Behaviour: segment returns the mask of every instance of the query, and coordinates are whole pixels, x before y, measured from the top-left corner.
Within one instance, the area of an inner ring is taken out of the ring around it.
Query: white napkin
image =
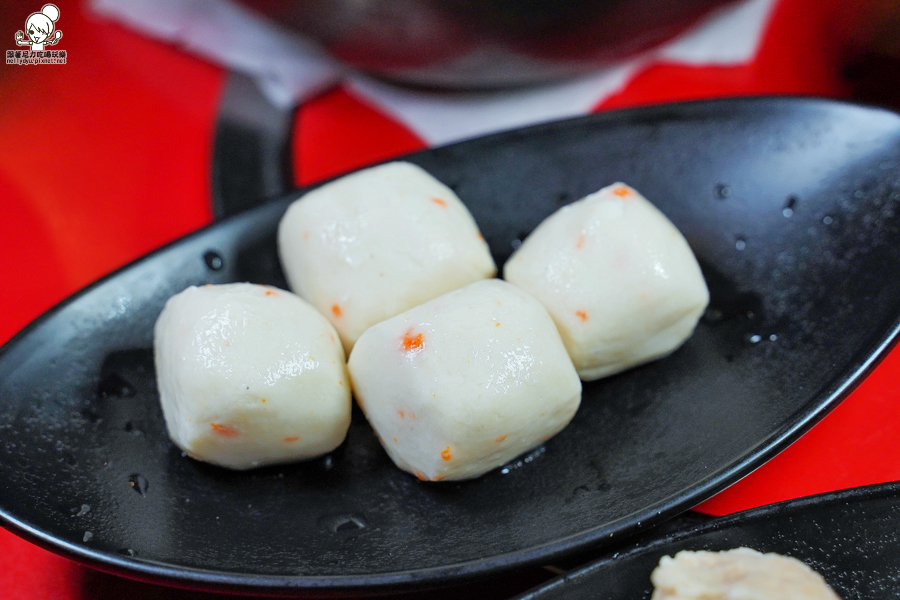
[[[149,36],[170,42],[223,67],[246,74],[254,78],[262,91],[274,105],[283,108],[292,106],[338,82],[342,72],[339,66],[311,43],[230,0],[93,0],[91,5],[95,12],[124,24]]]
[[[468,94],[413,91],[346,71],[305,39],[229,0],[92,0],[94,11],[154,37],[171,42],[222,66],[252,76],[272,103],[282,108],[299,103],[341,80],[350,92],[404,123],[430,145],[440,145],[498,131],[589,113],[592,107],[625,87],[632,78],[644,68],[655,63],[727,66],[745,64],[754,58],[776,0],[747,0],[715,10],[690,30],[663,45],[620,64],[575,79],[519,90]]]

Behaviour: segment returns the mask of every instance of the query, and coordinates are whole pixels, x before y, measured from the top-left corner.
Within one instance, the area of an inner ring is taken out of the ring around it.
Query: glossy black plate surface
[[[680,532],[599,560],[520,596],[515,600],[648,600],[652,593],[650,575],[662,556],[673,556],[681,550],[700,550],[721,551],[743,546],[763,552],[775,552],[797,558],[817,570],[843,599],[887,600],[900,597],[900,567],[897,559],[900,554],[900,483],[891,483],[830,493],[772,505],[740,513]]]
[[[558,207],[619,179],[644,192],[682,230],[701,262],[712,293],[712,305],[691,340],[671,357],[586,387],[582,406],[569,428],[527,457],[469,483],[424,484],[393,467],[360,414],[356,413],[346,444],[324,460],[237,474],[185,459],[167,438],[158,403],[151,352],[153,324],[166,299],[188,285],[246,280],[285,286],[275,251],[275,227],[292,196],[219,223],[129,266],[54,309],[0,350],[0,523],[80,562],[136,577],[208,588],[238,588],[279,593],[397,589],[455,581],[615,543],[714,494],[776,453],[835,406],[895,339],[900,313],[900,117],[890,112],[831,102],[794,99],[749,99],[664,106],[610,113],[493,136],[417,154],[409,157],[456,190],[472,211],[500,264],[518,241]]]

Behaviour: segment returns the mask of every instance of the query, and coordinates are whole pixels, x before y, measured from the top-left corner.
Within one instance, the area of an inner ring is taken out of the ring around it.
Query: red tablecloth
[[[5,341],[36,316],[84,285],[153,249],[211,221],[210,198],[212,132],[225,74],[218,68],[92,16],[79,2],[58,1],[68,64],[52,66],[3,66],[0,77],[0,279],[6,286],[0,300],[0,342]],[[597,110],[668,101],[732,95],[783,93],[840,97],[849,94],[839,74],[865,5],[831,0],[779,0],[755,61],[740,67],[693,68],[659,64],[640,73],[622,92],[604,101]],[[788,449],[751,475],[697,508],[718,515],[793,497],[900,478],[900,392],[895,384],[900,376],[900,351],[894,351],[840,407]],[[412,132],[338,87],[306,103],[297,113],[293,139],[297,184],[305,184],[380,160],[423,148],[425,144]],[[0,530],[0,598],[52,599],[197,597],[101,574],[77,565]],[[14,34],[38,5],[18,3],[0,10],[0,35],[14,49]]]

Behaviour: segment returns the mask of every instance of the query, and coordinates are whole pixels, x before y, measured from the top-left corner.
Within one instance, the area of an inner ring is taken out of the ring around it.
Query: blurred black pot
[[[731,0],[241,0],[244,4],[312,38],[336,58],[353,67],[399,82],[432,87],[455,88],[493,88],[528,84],[584,72],[624,58],[658,44],[686,29],[710,10]]]

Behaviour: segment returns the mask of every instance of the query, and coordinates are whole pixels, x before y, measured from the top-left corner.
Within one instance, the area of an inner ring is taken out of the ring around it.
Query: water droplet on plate
[[[772,334],[769,336],[769,340],[772,341],[776,341],[778,338],[777,334]]]
[[[341,523],[337,526],[335,530],[336,532],[343,531],[351,531],[364,528],[365,524],[362,520],[352,516],[347,518],[347,520]]]
[[[222,257],[217,252],[210,250],[205,253],[203,257],[206,264],[208,268],[214,271],[217,271],[222,269],[224,265],[224,261]]]
[[[75,515],[76,517],[80,517],[85,515],[89,513],[91,509],[90,505],[86,504],[82,504],[80,509]]]
[[[522,244],[522,240],[518,239],[514,239],[511,243],[513,250],[517,250]]]
[[[136,556],[136,552],[133,549],[129,548],[123,548],[118,550],[118,553],[132,557]]]
[[[330,530],[335,533],[343,533],[355,531],[366,528],[368,524],[363,516],[355,513],[343,513],[335,515],[325,515],[317,520],[318,525]]]
[[[714,189],[715,196],[720,199],[725,199],[730,197],[732,191],[730,187],[726,184],[717,184]]]
[[[546,446],[542,445],[533,450],[526,455],[522,456],[513,462],[509,463],[502,468],[500,472],[504,475],[508,474],[513,470],[521,468],[532,462],[546,452]]]
[[[786,207],[782,210],[782,214],[785,218],[789,218],[793,216],[794,212],[792,208]]]
[[[827,215],[822,219],[822,223],[826,225],[831,225],[834,221],[833,217],[829,215]]]
[[[129,485],[137,492],[142,496],[146,494],[149,487],[149,482],[146,477],[140,474],[133,474],[129,476]]]
[[[735,248],[736,250],[741,251],[745,250],[746,246],[747,246],[746,241],[745,239],[741,238],[737,238],[735,242]]]
[[[83,538],[83,542],[89,542],[94,537],[92,532],[88,531],[87,530],[84,534]]]
[[[754,344],[759,343],[762,339],[763,338],[759,335],[757,334],[753,334],[749,339],[750,342]]]

